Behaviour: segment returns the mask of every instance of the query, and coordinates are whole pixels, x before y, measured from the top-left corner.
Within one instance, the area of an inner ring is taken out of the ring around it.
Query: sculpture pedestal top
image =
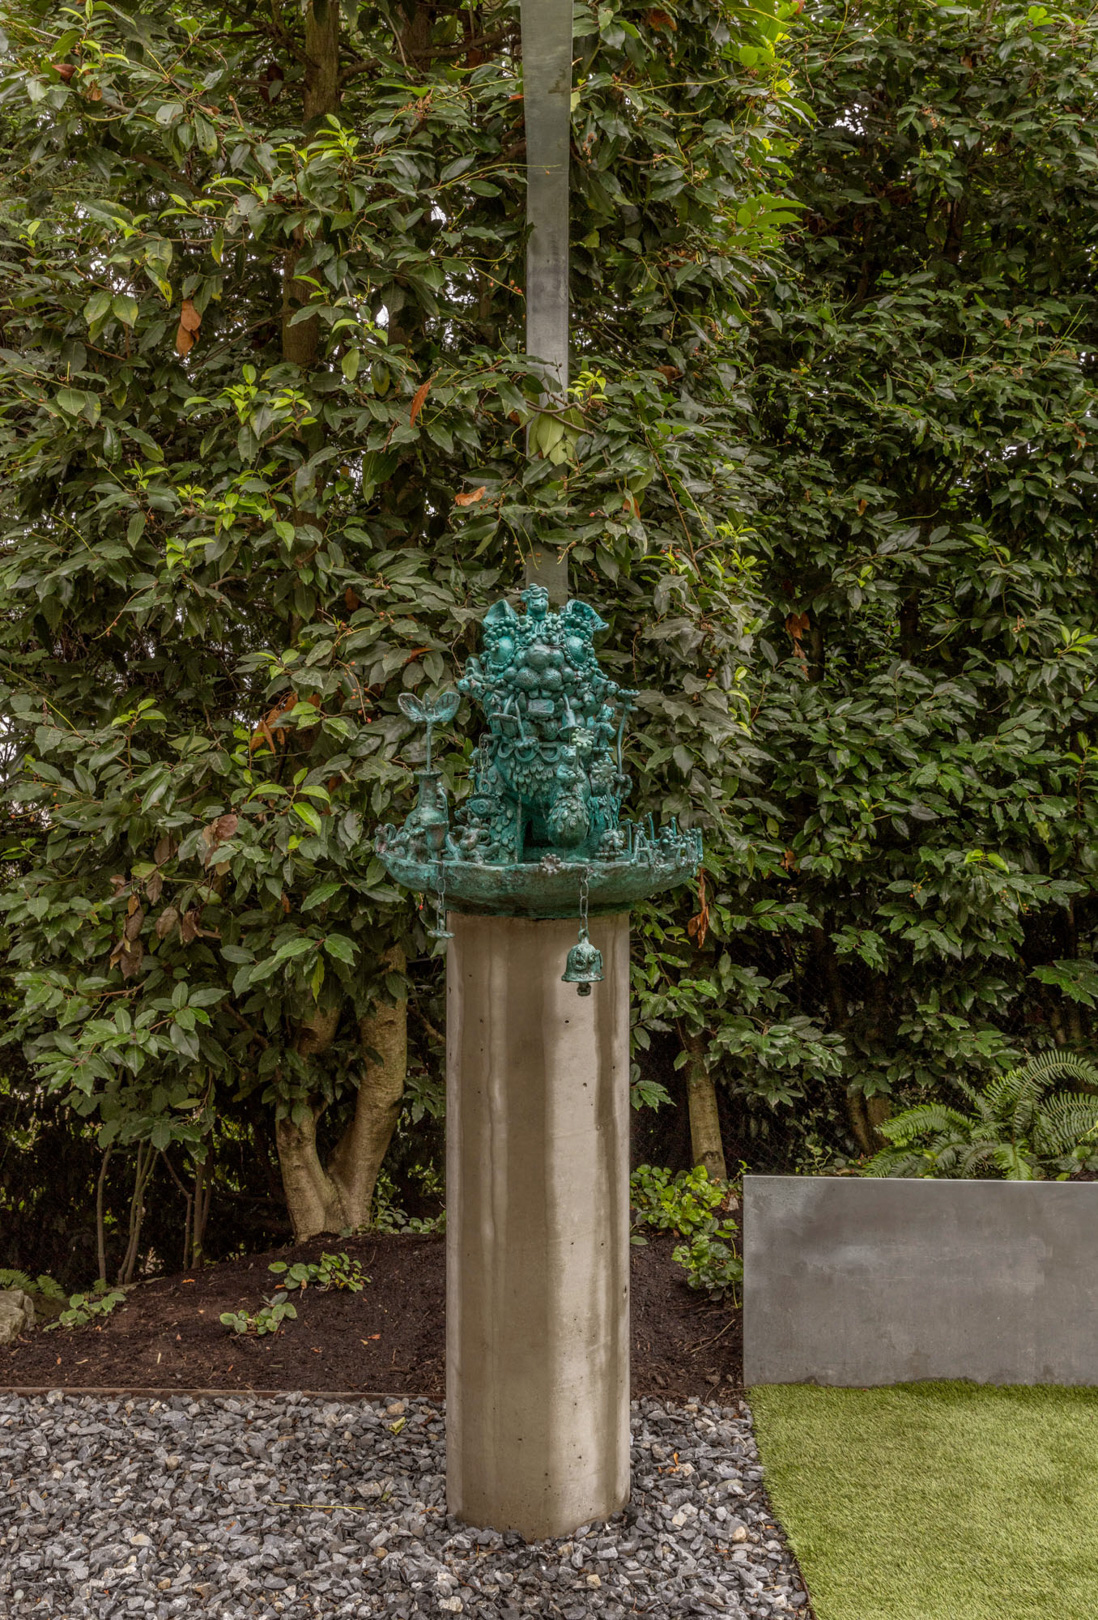
[[[702,860],[701,834],[694,830],[680,831],[674,821],[657,832],[651,819],[641,824],[621,819],[621,805],[631,783],[623,768],[622,741],[626,720],[637,694],[619,687],[599,666],[592,638],[607,626],[587,603],[574,600],[550,613],[546,590],[535,584],[523,591],[524,616],[500,600],[484,616],[482,655],[470,659],[459,685],[481,708],[488,724],[473,754],[473,788],[451,820],[444,779],[431,765],[432,727],[453,717],[460,698],[452,691],[430,705],[407,693],[400,700],[405,715],[427,725],[427,764],[419,774],[419,801],[401,828],[385,825],[377,836],[377,853],[396,881],[466,913],[549,918],[625,910],[638,900],[690,878]]]

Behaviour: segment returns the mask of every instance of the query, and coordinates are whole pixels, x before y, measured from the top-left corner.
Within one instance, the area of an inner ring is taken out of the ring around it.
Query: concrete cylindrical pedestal
[[[623,1507],[629,1495],[629,915],[592,918],[590,937],[603,954],[605,979],[585,998],[560,978],[577,935],[576,921],[451,915],[447,975],[447,1480],[449,1511],[476,1526],[517,1530],[529,1540],[563,1534]]]

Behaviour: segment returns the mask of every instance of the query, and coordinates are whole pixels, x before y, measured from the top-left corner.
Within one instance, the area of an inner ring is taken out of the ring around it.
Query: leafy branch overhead
[[[441,1107],[435,1049],[406,998],[436,996],[438,971],[418,915],[369,852],[376,823],[403,819],[424,740],[399,700],[430,704],[469,654],[484,604],[519,579],[530,547],[567,538],[576,585],[605,606],[623,685],[642,688],[634,802],[703,824],[719,862],[731,848],[737,748],[749,709],[742,676],[755,615],[750,506],[737,445],[745,415],[732,383],[745,308],[785,210],[777,204],[796,103],[778,57],[785,9],[693,0],[664,13],[617,1],[577,7],[573,124],[577,387],[542,456],[525,455],[525,425],[538,410],[538,376],[523,352],[524,141],[521,70],[509,17],[480,29],[471,6],[344,6],[326,33],[315,8],[146,10],[10,11],[0,93],[9,178],[0,209],[4,367],[0,377],[1,707],[8,760],[5,909],[19,1030],[39,1079],[145,1175],[197,1177],[226,1121],[270,1119],[296,1230],[339,1230],[368,1219],[376,1170],[401,1113]]]
[[[440,972],[417,913],[369,853],[374,825],[404,819],[425,739],[399,700],[432,704],[475,646],[477,619],[537,546],[567,548],[575,587],[608,621],[608,672],[640,693],[628,759],[633,805],[705,830],[705,898],[635,912],[636,1101],[720,1088],[723,1128],[753,1153],[876,1152],[889,1108],[943,1099],[955,1075],[975,1088],[1034,1048],[1083,1049],[1093,1041],[1096,811],[1093,187],[1098,138],[1097,23],[1015,3],[963,9],[880,0],[748,8],[726,0],[577,4],[572,123],[573,389],[561,409],[546,409],[523,345],[524,124],[512,12],[384,3],[343,7],[325,45],[314,8],[57,12],[10,6],[1,76],[0,671],[7,877],[2,898],[19,1040],[48,1096],[70,1100],[110,1189],[121,1160],[206,1207],[205,1165],[272,1138],[299,1230],[343,1230],[369,1218],[377,1169],[394,1129],[412,1161],[442,1108]],[[460,712],[445,769],[471,741]]]

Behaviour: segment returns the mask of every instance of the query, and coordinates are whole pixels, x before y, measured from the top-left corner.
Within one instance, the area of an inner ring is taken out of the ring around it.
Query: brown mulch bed
[[[101,1325],[72,1330],[35,1331],[0,1351],[0,1390],[27,1387],[157,1389],[363,1391],[439,1396],[444,1392],[445,1258],[443,1238],[376,1234],[355,1238],[314,1242],[144,1282]],[[668,1234],[632,1250],[632,1393],[681,1400],[699,1396],[725,1402],[742,1392],[740,1312],[690,1291],[670,1256],[674,1239]],[[279,1280],[266,1269],[271,1260],[317,1260],[324,1249],[336,1249],[359,1261],[372,1282],[362,1293],[308,1291],[291,1295],[299,1315],[278,1333],[261,1339],[230,1333],[219,1321],[222,1311],[255,1310]]]

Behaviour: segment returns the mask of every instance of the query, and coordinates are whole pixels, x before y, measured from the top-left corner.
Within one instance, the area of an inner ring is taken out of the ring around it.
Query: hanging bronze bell
[[[569,950],[565,971],[562,976],[562,982],[576,984],[579,996],[590,996],[592,984],[603,980],[603,960],[601,951],[590,942],[586,927],[581,927],[578,943]]]

